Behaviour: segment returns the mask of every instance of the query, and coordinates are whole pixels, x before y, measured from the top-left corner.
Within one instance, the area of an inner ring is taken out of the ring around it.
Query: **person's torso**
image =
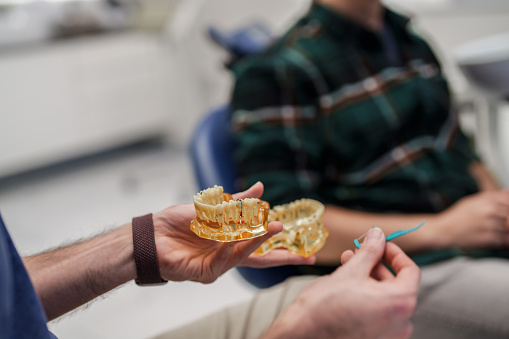
[[[464,196],[477,191],[477,185],[468,172],[469,157],[451,148],[458,135],[457,119],[451,111],[451,99],[447,83],[432,52],[424,41],[395,23],[399,18],[392,12],[388,20],[400,58],[397,65],[384,48],[387,44],[379,36],[361,29],[354,30],[353,38],[345,31],[349,26],[331,26],[331,15],[322,9],[318,16],[302,20],[268,52],[268,58],[300,70],[301,77],[289,77],[287,86],[293,89],[288,104],[302,107],[299,112],[307,112],[304,107],[317,107],[313,117],[305,116],[304,123],[296,124],[293,134],[306,149],[306,167],[322,176],[320,190],[325,202],[352,208],[376,211],[430,212],[442,210]]]

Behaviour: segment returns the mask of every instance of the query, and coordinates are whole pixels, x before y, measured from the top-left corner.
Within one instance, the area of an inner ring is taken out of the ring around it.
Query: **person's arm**
[[[353,240],[360,236],[373,226],[378,226],[387,234],[416,226],[424,220],[426,224],[417,231],[394,240],[404,251],[410,254],[428,250],[452,248],[470,249],[477,248],[497,248],[509,246],[509,191],[488,191],[465,197],[443,212],[436,214],[386,214],[370,213],[350,210],[330,205],[326,206],[324,217],[324,224],[330,231],[329,239],[323,249],[317,253],[317,263],[325,265],[339,264],[341,252],[353,247]]]
[[[478,161],[473,161],[469,168],[469,171],[474,178],[478,185],[480,191],[497,191],[501,189],[500,185],[497,181],[492,173],[488,169],[485,165]]]
[[[35,289],[40,298],[48,319],[51,320],[137,277],[133,251],[132,224],[127,224],[111,232],[84,242],[25,258],[24,262]],[[170,207],[153,215],[156,247],[161,276],[165,280],[177,281],[190,280],[206,283],[211,283],[228,270],[236,266],[267,267],[288,264],[314,264],[315,257],[304,258],[291,254],[285,250],[275,250],[262,257],[251,253],[270,237],[282,230],[282,224],[278,222],[269,223],[269,230],[266,235],[245,241],[222,243],[200,238],[190,231],[190,222],[196,216],[194,206],[190,204]],[[263,191],[263,185],[259,183],[244,192],[236,194],[233,198],[260,197]]]
[[[23,259],[25,265],[36,291],[40,298],[48,320],[52,320],[77,307],[115,288],[128,281],[136,278],[136,269],[134,261],[131,223],[127,224],[111,232],[93,239]]]
[[[386,338],[407,338],[411,336],[413,329],[410,319],[416,307],[420,273],[419,269],[411,259],[406,256],[402,250],[392,243],[385,243],[384,234],[378,229],[371,229],[361,248],[355,255],[350,250],[342,254],[343,265],[330,275],[321,277],[302,291],[293,304],[283,311],[264,335],[262,339],[287,338]],[[393,268],[395,275],[379,262],[382,259]]]
[[[437,239],[437,231],[439,218],[435,215],[429,214],[388,214],[370,213],[351,210],[331,205],[327,205],[324,215],[324,225],[329,231],[329,238],[323,249],[316,254],[317,258],[317,263],[323,265],[336,265],[340,263],[340,256],[343,251],[350,249],[354,247],[353,241],[374,226],[380,227],[387,234],[416,226],[425,220],[425,224],[418,231],[394,240],[405,252],[416,252],[422,250],[428,250],[441,247],[442,246]]]

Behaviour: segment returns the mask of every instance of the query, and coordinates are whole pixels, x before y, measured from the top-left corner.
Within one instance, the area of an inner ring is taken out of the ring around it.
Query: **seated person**
[[[436,309],[451,312],[453,320],[472,319],[483,327],[490,322],[485,313],[464,315],[467,298],[474,305],[485,305],[494,295],[505,294],[509,261],[494,258],[495,266],[483,267],[489,260],[472,260],[479,257],[507,257],[509,241],[509,192],[501,190],[494,179],[482,164],[459,127],[447,84],[437,59],[428,45],[408,27],[408,19],[384,7],[380,0],[318,0],[311,10],[266,51],[238,62],[233,68],[236,78],[232,102],[232,122],[237,141],[236,158],[242,188],[260,180],[266,184],[264,197],[272,206],[301,198],[313,198],[326,204],[324,223],[331,233],[328,242],[317,255],[318,273],[327,273],[340,263],[340,252],[353,246],[353,240],[374,225],[381,227],[387,234],[419,224],[424,218],[427,222],[420,230],[395,241],[421,265],[442,262],[424,269],[421,291],[435,293],[420,297],[441,302],[421,303],[417,310],[437,315]],[[509,300],[503,299],[490,306],[509,317]],[[464,282],[454,284],[447,273],[454,271],[464,277]],[[489,282],[479,293],[479,278],[488,271]],[[509,325],[502,325],[503,333],[509,336]],[[429,272],[445,266],[440,273]],[[436,321],[443,322],[444,316],[437,316]],[[466,338],[466,333],[454,333]],[[449,332],[445,337],[454,338]]]
[[[284,264],[313,263],[315,258],[303,258],[290,254],[284,250],[276,250],[263,257],[251,254],[261,243],[283,229],[280,222],[270,223],[267,235],[245,241],[221,243],[199,238],[188,227],[195,214],[193,205],[181,205],[168,208],[155,214],[133,219],[133,224],[129,223],[113,231],[86,241],[33,256],[21,260],[0,217],[0,333],[2,339],[45,339],[56,338],[48,331],[46,320],[54,319],[124,283],[134,279],[141,285],[188,280],[210,283],[235,265],[265,267]],[[261,306],[256,310],[249,310],[250,303],[236,308],[245,318],[236,313],[232,319],[220,312],[212,325],[202,321],[188,329],[181,329],[169,338],[217,338],[227,338],[220,333],[230,333],[232,338],[239,338],[237,332],[253,338],[264,334],[264,338],[311,338],[317,336],[321,338],[381,337],[388,338],[408,338],[413,331],[409,319],[415,309],[420,270],[395,244],[386,244],[381,229],[372,229],[368,235],[362,249],[355,254],[348,250],[341,259],[347,264],[329,277],[309,278],[297,285],[292,281],[264,296],[255,298],[252,303]],[[264,189],[259,182],[249,190],[236,195],[236,198],[259,197]],[[394,269],[394,276],[381,263],[382,258]],[[290,300],[288,290],[297,291]],[[366,296],[371,297],[370,302],[366,304]],[[312,281],[311,286],[299,291]]]

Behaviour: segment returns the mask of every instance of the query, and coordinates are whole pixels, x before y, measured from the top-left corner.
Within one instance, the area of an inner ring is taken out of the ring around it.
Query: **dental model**
[[[284,227],[282,232],[275,235],[261,245],[255,252],[256,254],[263,255],[278,247],[284,247],[290,252],[305,257],[311,256],[323,247],[328,237],[329,233],[327,229],[323,226],[323,221],[324,205],[316,200],[308,199],[300,199],[288,204],[276,206],[270,210],[269,217],[269,222],[276,221],[280,221]]]
[[[234,200],[231,194],[223,192],[223,187],[217,185],[200,192],[193,197],[193,200],[197,215],[195,219],[191,222],[191,230],[200,237],[223,242],[227,242],[253,238],[266,234],[268,227],[268,216],[270,207],[268,203],[259,199],[242,199]]]

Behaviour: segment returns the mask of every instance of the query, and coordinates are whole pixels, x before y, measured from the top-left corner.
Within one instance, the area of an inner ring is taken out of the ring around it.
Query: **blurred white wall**
[[[197,14],[198,20],[187,33],[184,40],[180,39],[176,43],[170,39],[170,46],[174,46],[179,63],[186,66],[179,68],[181,72],[177,82],[181,93],[174,103],[175,107],[182,107],[171,114],[173,118],[172,139],[179,143],[186,144],[194,127],[199,119],[205,112],[218,105],[226,103],[229,98],[232,81],[231,74],[223,65],[227,58],[227,54],[220,48],[210,41],[206,33],[208,28],[212,25],[227,31],[236,29],[249,22],[260,21],[264,23],[277,34],[284,32],[309,6],[311,0],[259,0],[255,1],[243,0],[216,0],[202,1],[192,0],[203,4]]]
[[[209,1],[197,0],[175,1],[177,5],[165,31],[150,32],[135,30],[76,38],[55,42],[42,40],[36,43],[0,49],[0,92],[3,98],[0,102],[1,117],[0,132],[0,177],[44,166],[156,136],[163,136],[175,144],[186,146],[197,121],[206,110],[227,100],[231,81],[228,72],[221,66],[225,58],[221,51],[210,43],[206,36],[206,29],[211,23],[226,29],[233,29],[251,20],[260,19],[277,31],[284,30],[307,5],[308,0]],[[164,2],[153,1],[155,8],[164,8]],[[42,5],[36,8],[30,7],[32,18]]]

